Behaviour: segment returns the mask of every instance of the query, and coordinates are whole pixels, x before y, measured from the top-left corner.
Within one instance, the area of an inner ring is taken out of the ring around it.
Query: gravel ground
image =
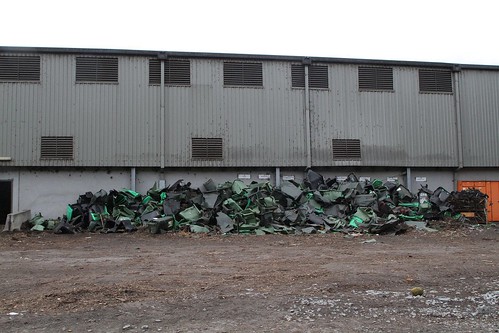
[[[204,236],[183,233],[154,235],[141,231],[130,234],[96,234],[56,235],[49,233],[0,233],[0,271],[2,276],[0,294],[0,332],[324,332],[499,332],[499,227],[489,226],[446,227],[434,233],[411,230],[405,234],[393,236],[328,234],[324,235]],[[423,296],[411,296],[412,287],[422,287],[424,292]]]

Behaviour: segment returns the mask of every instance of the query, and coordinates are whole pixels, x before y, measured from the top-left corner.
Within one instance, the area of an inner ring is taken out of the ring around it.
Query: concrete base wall
[[[101,189],[108,191],[114,189],[131,188],[131,168],[90,169],[61,169],[55,170],[18,168],[0,168],[0,180],[13,180],[13,211],[30,210],[34,214],[41,212],[46,218],[56,218],[62,216],[65,212],[67,203],[75,203],[79,195],[88,191],[95,192]],[[193,188],[199,187],[210,178],[217,183],[234,180],[241,176],[250,177],[243,180],[247,183],[254,181],[261,182],[268,181],[276,185],[276,168],[244,168],[234,169],[184,168],[168,169],[136,168],[136,191],[144,193],[156,183],[162,180],[167,187],[180,179],[190,183]],[[499,180],[499,169],[490,168],[486,169],[464,169],[457,172],[453,169],[410,168],[410,190],[415,193],[423,185],[427,185],[433,190],[440,186],[450,191],[456,190],[457,180]],[[338,176],[346,176],[353,171],[358,178],[365,177],[376,178],[385,181],[389,178],[396,178],[400,184],[407,185],[407,168],[362,168],[313,168],[327,178],[332,178]],[[280,172],[281,178],[292,175],[297,182],[303,182],[304,168],[287,168],[281,167]]]
[[[462,169],[456,172],[456,180],[461,181],[499,181],[499,167],[495,168],[486,168]]]
[[[0,179],[13,179],[13,211],[31,210],[32,214],[41,212],[44,217],[51,218],[56,218],[62,216],[65,212],[67,203],[74,203],[80,194],[90,191],[94,192],[101,189],[108,190],[116,188],[130,187],[130,175],[129,170],[122,169],[106,170],[30,170],[26,169],[5,171],[0,168]]]

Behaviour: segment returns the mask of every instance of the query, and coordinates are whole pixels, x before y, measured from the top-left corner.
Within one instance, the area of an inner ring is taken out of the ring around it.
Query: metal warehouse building
[[[312,167],[327,177],[344,176],[354,171],[357,176],[397,180],[414,191],[427,183],[432,190],[439,186],[452,190],[465,186],[481,187],[494,194],[489,201],[498,208],[499,176],[499,67],[455,64],[303,57],[112,50],[0,47],[0,222],[7,213],[28,209],[52,217],[62,216],[66,203],[73,202],[82,192],[127,187],[144,193],[156,182],[168,185],[181,178],[198,187],[209,178],[220,181],[242,178],[248,181],[269,181],[278,185],[283,178],[301,181],[306,167]],[[488,217],[499,221],[499,213],[491,209]]]

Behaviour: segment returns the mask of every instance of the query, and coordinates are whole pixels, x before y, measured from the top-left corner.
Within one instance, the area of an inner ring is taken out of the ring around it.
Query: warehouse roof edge
[[[499,66],[493,65],[462,64],[438,62],[409,61],[395,60],[365,59],[325,57],[276,55],[246,54],[220,53],[193,52],[171,51],[137,50],[119,49],[70,48],[48,47],[26,47],[0,46],[0,53],[26,53],[49,54],[85,54],[102,55],[125,56],[139,56],[165,58],[169,57],[186,58],[232,59],[300,62],[305,60],[318,63],[373,65],[405,66],[420,67],[449,68],[456,71],[463,69],[480,70],[490,70],[499,71]]]

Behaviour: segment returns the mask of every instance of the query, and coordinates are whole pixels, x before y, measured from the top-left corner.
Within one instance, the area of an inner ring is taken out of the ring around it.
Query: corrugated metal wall
[[[192,87],[166,87],[167,110],[166,114],[167,130],[166,159],[167,166],[300,166],[305,164],[305,151],[303,117],[303,97],[290,89],[289,64],[276,62],[264,63],[263,70],[263,88],[241,87],[223,87],[223,62],[215,60],[192,60]],[[190,142],[192,137],[222,137],[224,144],[224,161],[191,161]]]
[[[0,88],[0,156],[13,157],[13,162],[4,164],[17,165],[36,165],[38,162],[33,153],[33,145],[38,139],[37,134],[38,130],[41,126],[40,117],[42,111],[41,102],[44,95],[44,90],[42,84],[24,83],[14,83],[2,82]],[[42,74],[45,69],[42,61]]]
[[[351,65],[330,65],[330,91],[312,91],[311,97],[313,149],[313,165],[431,166],[453,166],[457,165],[454,99],[452,94],[419,94],[418,69],[395,67],[393,71],[394,79],[394,91],[358,91],[357,66]],[[362,161],[332,161],[332,139],[361,139]]]
[[[0,90],[2,113],[2,132],[1,152],[14,158],[13,164],[21,166],[151,166],[159,164],[159,92],[148,88],[147,58],[134,57],[119,57],[119,84],[75,83],[75,57],[66,55],[41,55],[41,83],[0,83]],[[40,160],[40,136],[74,136],[74,160]]]
[[[499,72],[477,71],[468,70],[461,72],[461,108],[462,118],[464,167],[472,167],[499,166]]]
[[[165,87],[165,144],[162,152],[160,103],[161,87],[148,85],[148,58],[139,56],[119,56],[119,84],[75,84],[75,54],[41,54],[41,83],[0,83],[0,156],[13,156],[13,161],[4,165],[36,166],[160,166],[162,153],[165,158],[165,166],[198,167],[304,166],[306,162],[304,100],[304,89],[291,88],[291,63],[286,61],[263,61],[263,88],[223,87],[223,59],[191,58],[191,87]],[[335,166],[348,165],[377,166],[452,167],[458,165],[455,94],[419,94],[418,68],[394,66],[394,92],[358,92],[357,65],[329,63],[329,90],[311,90],[312,166]],[[499,164],[499,152],[495,147],[499,138],[497,134],[499,95],[498,72],[463,70],[460,75],[463,140],[465,166],[487,166]],[[75,136],[75,160],[40,160],[40,136]],[[191,156],[191,137],[222,137],[223,145],[223,161],[192,161]],[[332,139],[361,139],[361,161],[332,161]]]

